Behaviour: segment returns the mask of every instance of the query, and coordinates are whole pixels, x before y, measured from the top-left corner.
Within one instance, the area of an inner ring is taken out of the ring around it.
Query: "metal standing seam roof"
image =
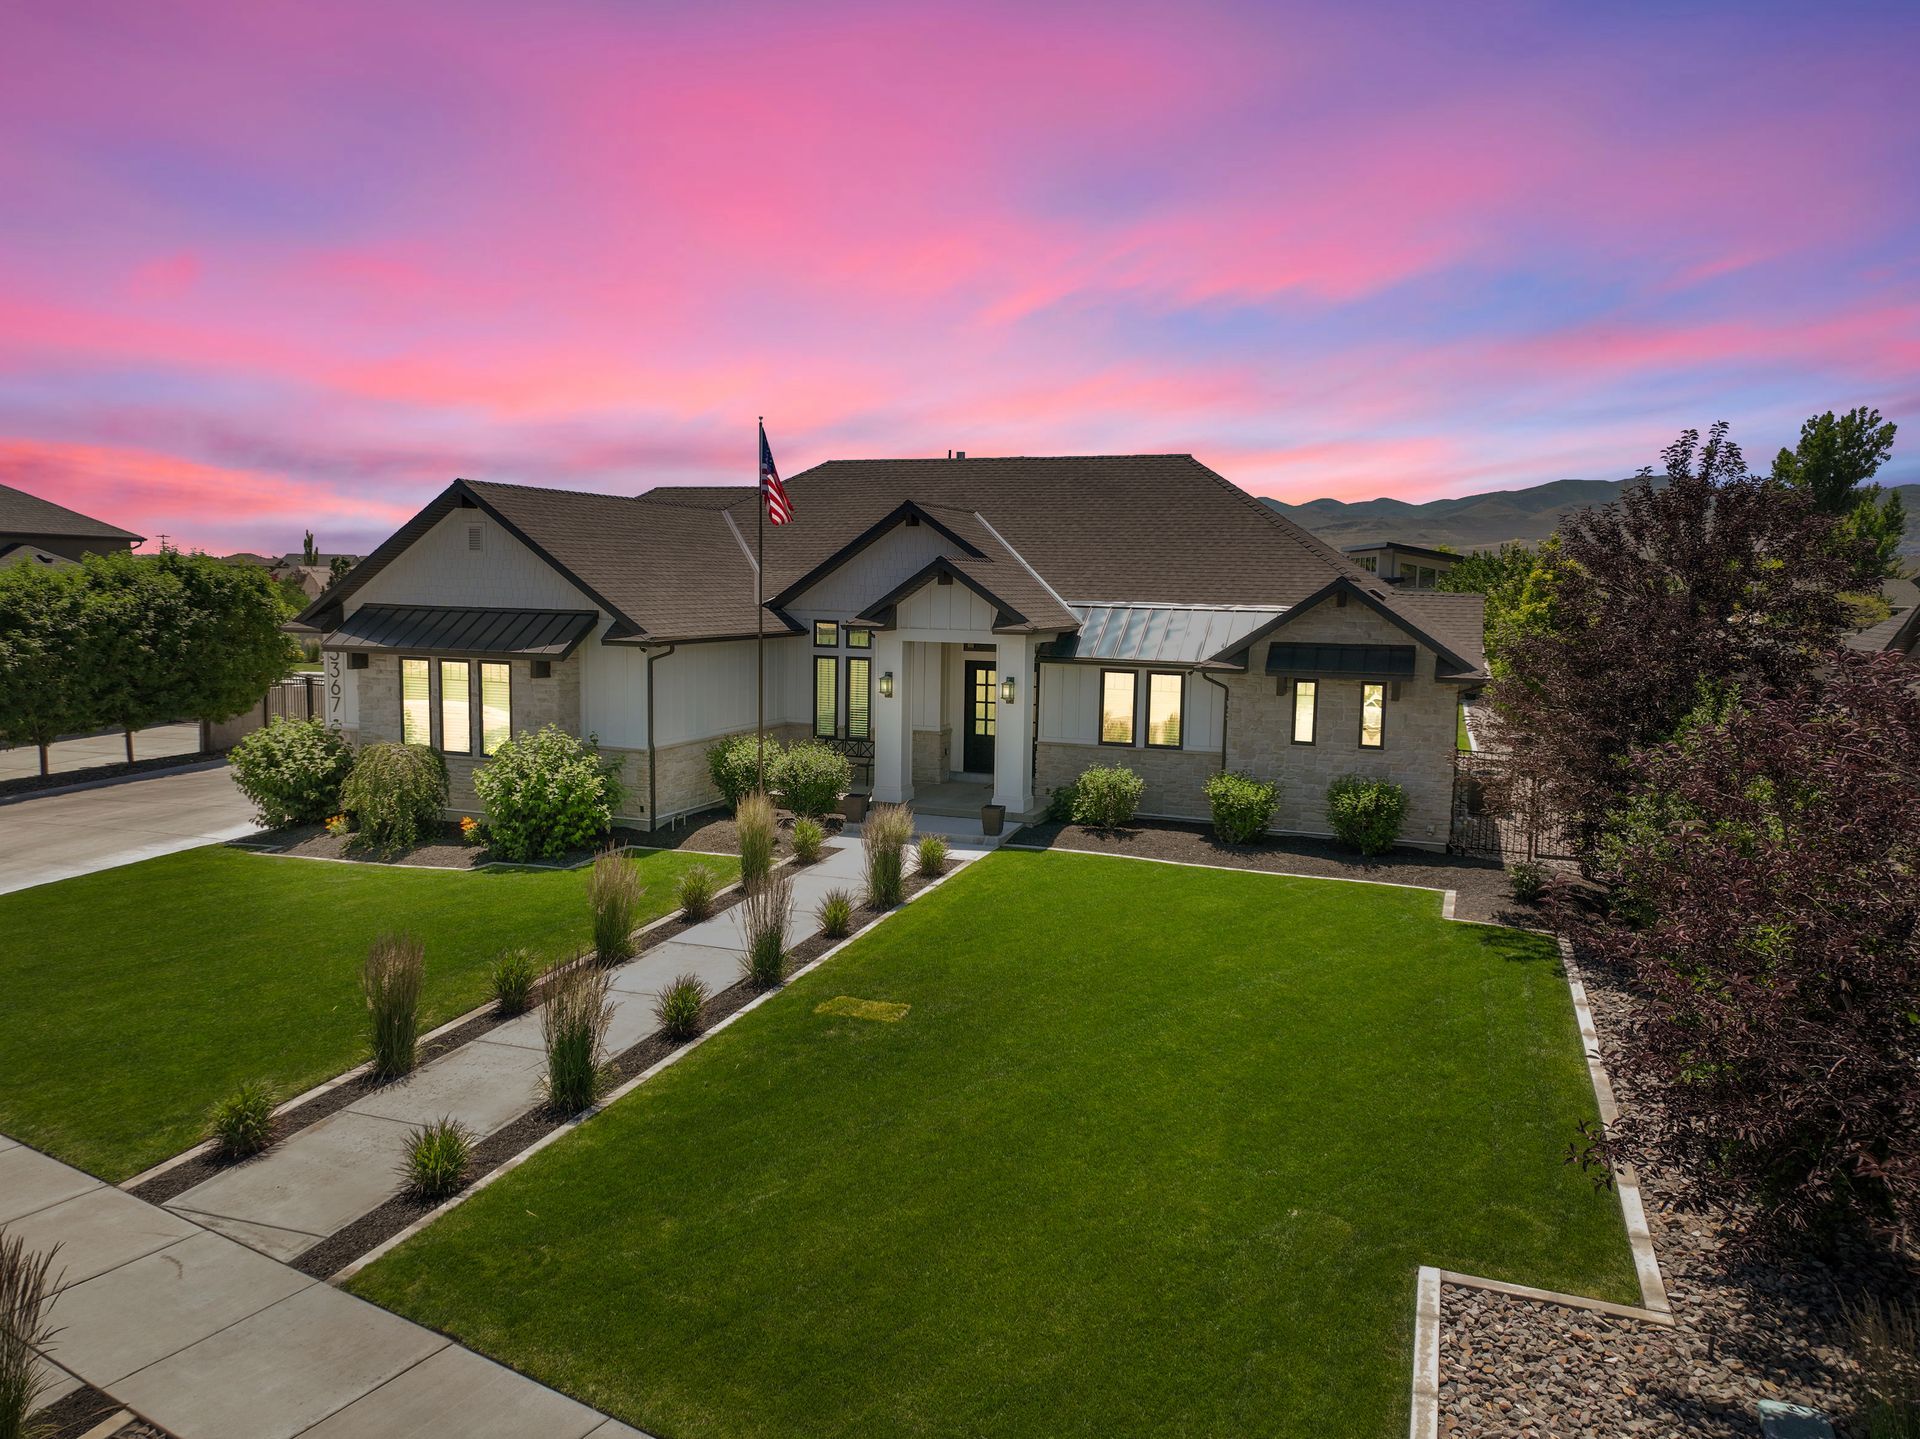
[[[1285,613],[1285,608],[1229,606],[1214,607],[1113,603],[1073,604],[1071,608],[1082,625],[1077,635],[1064,636],[1050,650],[1050,657],[1146,664],[1196,665],[1204,662]]]
[[[365,605],[351,613],[323,642],[325,647],[352,650],[400,650],[565,659],[593,629],[598,615],[590,611],[386,605]]]

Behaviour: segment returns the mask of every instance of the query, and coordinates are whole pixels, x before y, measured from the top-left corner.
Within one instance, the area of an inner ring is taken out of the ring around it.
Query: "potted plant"
[[[868,805],[868,796],[861,794],[850,792],[842,797],[839,808],[845,820],[850,824],[859,823],[864,820]]]
[[[989,837],[998,836],[1002,831],[1006,813],[1005,805],[989,803],[981,807],[981,822],[983,834]]]

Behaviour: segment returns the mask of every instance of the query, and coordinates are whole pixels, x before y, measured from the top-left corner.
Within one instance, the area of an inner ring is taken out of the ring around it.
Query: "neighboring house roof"
[[[336,559],[343,559],[350,563],[357,563],[362,556],[350,554],[338,554],[330,552],[316,552],[315,558],[311,562],[306,559],[304,552],[291,552],[272,560],[264,561],[272,568],[294,568],[316,566],[324,570],[329,568]]]
[[[24,542],[0,545],[0,567],[21,564],[36,564],[52,568],[70,567],[77,563],[67,557],[52,553]]]
[[[592,630],[598,619],[596,611],[390,605],[368,604],[358,609],[323,641],[329,649],[408,650],[427,654],[440,653],[565,659]]]
[[[248,564],[270,569],[277,561],[252,552],[237,552],[220,558],[224,563],[236,565]]]
[[[1399,553],[1451,563],[1464,557],[1457,552],[1435,549],[1393,540],[1383,540],[1344,547],[1343,553],[1349,555],[1390,550]]]
[[[1283,610],[1261,607],[1163,606],[1108,603],[1073,607],[1081,623],[1077,633],[1063,636],[1046,650],[1047,657],[1088,661],[1101,660],[1133,664],[1199,664],[1211,662],[1217,654],[1237,648],[1251,633],[1278,618]]]
[[[0,533],[70,538],[113,539],[139,543],[144,537],[11,487],[0,484]]]
[[[1870,653],[1893,652],[1912,659],[1920,652],[1920,607],[1916,607],[1848,636],[1845,641],[1847,647]]]

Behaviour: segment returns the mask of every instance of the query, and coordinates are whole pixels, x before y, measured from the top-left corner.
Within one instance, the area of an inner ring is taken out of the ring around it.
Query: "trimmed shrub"
[[[354,764],[353,747],[339,732],[328,728],[321,718],[299,721],[274,718],[267,726],[244,737],[229,752],[229,762],[236,785],[254,805],[258,822],[267,827],[324,822],[341,808],[341,793]]]
[[[633,934],[644,891],[637,865],[622,852],[609,849],[595,858],[588,880],[587,893],[592,919],[593,940],[596,960],[603,965],[614,965],[631,958],[635,952]]]
[[[745,977],[757,987],[772,988],[784,981],[786,966],[787,933],[792,906],[792,880],[784,873],[766,880],[748,893],[742,905],[743,923],[747,942],[742,964]]]
[[[852,766],[845,756],[823,744],[809,741],[795,744],[769,766],[769,780],[788,809],[801,816],[816,817],[835,809],[841,796],[852,787]]]
[[[1530,905],[1535,904],[1545,892],[1551,878],[1551,873],[1545,865],[1535,861],[1516,861],[1507,868],[1512,895],[1517,902]]]
[[[705,983],[692,973],[686,973],[677,977],[661,991],[656,1001],[654,1013],[664,1037],[676,1041],[690,1040],[701,1032],[703,1007],[708,997],[708,989]]]
[[[1405,816],[1406,798],[1404,789],[1398,784],[1351,773],[1335,779],[1328,787],[1326,815],[1330,826],[1340,841],[1366,855],[1382,854],[1393,845],[1399,834]]]
[[[474,788],[486,810],[485,833],[492,855],[510,861],[549,860],[597,842],[611,831],[614,813],[622,797],[618,762],[601,755],[593,738],[581,739],[550,723],[537,731],[508,738],[473,776]]]
[[[463,1124],[449,1116],[417,1127],[409,1137],[404,1159],[399,1172],[413,1198],[427,1202],[435,1202],[449,1197],[465,1184],[471,1163],[475,1137]]]
[[[1072,782],[1054,787],[1050,795],[1046,815],[1048,821],[1064,824],[1073,822],[1077,800],[1077,788]]]
[[[1085,770],[1074,784],[1073,821],[1106,830],[1131,823],[1144,790],[1144,780],[1135,772],[1123,766],[1096,766]]]
[[[59,1329],[45,1317],[63,1276],[51,1270],[60,1246],[56,1244],[44,1251],[30,1250],[21,1236],[0,1231],[0,1435],[30,1439],[42,1426],[29,1419],[54,1377],[54,1371],[40,1362],[38,1351],[50,1348]]]
[[[362,966],[362,985],[369,1013],[369,1039],[374,1077],[386,1080],[409,1072],[415,1067],[419,1017],[418,1010],[424,975],[424,951],[421,941],[411,935],[387,934],[375,939]]]
[[[916,852],[917,873],[926,878],[932,879],[944,874],[949,864],[949,849],[943,838],[933,835],[926,835],[919,840]]]
[[[843,888],[837,888],[825,893],[816,911],[822,934],[831,939],[843,939],[850,933],[853,915],[858,902],[852,892]]]
[[[490,983],[498,1013],[505,1018],[524,1013],[529,1005],[533,988],[541,972],[541,964],[529,950],[513,949],[504,952],[497,957],[490,971]]]
[[[437,823],[448,796],[449,779],[444,758],[426,746],[379,742],[360,749],[342,791],[341,802],[356,824],[354,842],[387,852],[415,845]]]
[[[794,821],[788,837],[796,859],[803,864],[811,864],[818,860],[823,850],[825,835],[824,828],[815,818],[802,817]]]
[[[1236,845],[1245,844],[1259,837],[1269,826],[1278,803],[1279,789],[1276,784],[1257,780],[1248,775],[1231,772],[1221,772],[1210,775],[1203,789],[1210,805],[1213,825],[1218,836],[1223,842]]]
[[[678,882],[678,899],[680,911],[687,921],[696,922],[703,920],[711,914],[720,885],[719,874],[707,864],[696,864],[684,872]]]
[[[723,801],[729,809],[737,809],[741,801],[762,784],[754,734],[748,733],[722,739],[707,747],[706,756],[710,776]],[[764,766],[766,783],[772,784],[782,752],[779,742],[768,737],[764,742]]]
[[[881,805],[871,809],[862,827],[868,905],[877,910],[889,909],[900,904],[904,896],[904,848],[913,835],[913,815],[909,808],[899,805]]]
[[[764,792],[756,792],[743,797],[736,808],[736,832],[740,855],[740,872],[743,888],[750,892],[759,887],[771,871],[777,838],[776,811],[770,798]]]
[[[236,1160],[259,1153],[271,1143],[274,1131],[274,1110],[278,1101],[274,1089],[263,1081],[249,1080],[241,1083],[230,1095],[213,1106],[209,1112],[206,1132],[221,1159]]]
[[[611,972],[587,962],[574,961],[555,971],[541,1015],[547,1058],[546,1088],[550,1105],[562,1114],[574,1114],[589,1107],[602,1091],[606,1080],[604,1046],[612,1015],[610,999]]]

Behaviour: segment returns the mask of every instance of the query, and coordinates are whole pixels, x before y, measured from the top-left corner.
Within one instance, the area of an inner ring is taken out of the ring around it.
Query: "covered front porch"
[[[1035,730],[1035,636],[997,635],[990,630],[947,630],[904,626],[875,633],[873,724],[874,748],[873,797],[877,802],[911,803],[919,813],[977,818],[985,804],[1002,805],[1010,822],[1028,817],[1034,808],[1033,741]]]

